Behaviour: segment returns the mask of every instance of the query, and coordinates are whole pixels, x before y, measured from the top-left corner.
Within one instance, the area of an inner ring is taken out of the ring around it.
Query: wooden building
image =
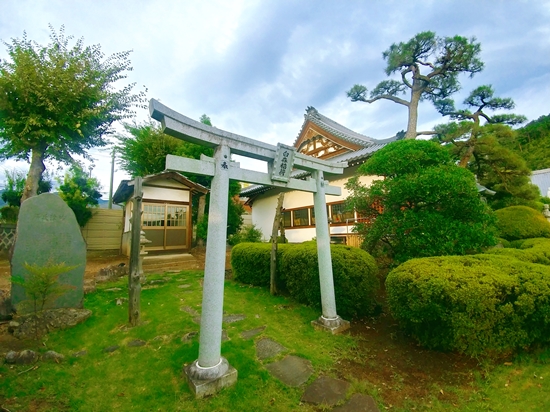
[[[142,229],[145,233],[145,237],[152,242],[146,246],[146,250],[153,251],[179,250],[186,251],[192,247],[192,231],[191,209],[193,197],[206,194],[208,189],[191,181],[179,173],[175,172],[163,172],[143,177],[143,198]],[[122,254],[129,255],[130,250],[130,234],[131,226],[130,219],[132,211],[134,189],[131,180],[122,180],[113,197],[113,202],[117,204],[124,204],[124,209],[122,243]]]

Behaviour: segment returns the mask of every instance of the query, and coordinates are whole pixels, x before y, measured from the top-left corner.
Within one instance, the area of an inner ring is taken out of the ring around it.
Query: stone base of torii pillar
[[[188,383],[196,398],[202,398],[206,396],[212,395],[218,392],[223,388],[231,386],[237,382],[238,373],[236,369],[230,365],[224,357],[220,357],[220,363],[215,367],[206,369],[199,366],[197,360],[184,368],[184,373],[187,379]]]
[[[327,331],[333,334],[333,335],[341,333],[350,328],[350,322],[343,319],[338,316],[334,318],[326,318],[322,316],[317,319],[312,321],[311,320],[311,325],[317,330],[322,330]]]

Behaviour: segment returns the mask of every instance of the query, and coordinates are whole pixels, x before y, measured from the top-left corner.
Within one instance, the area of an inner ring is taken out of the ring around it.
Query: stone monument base
[[[237,370],[228,363],[226,359],[222,357],[220,361],[220,364],[212,368],[201,368],[196,361],[184,368],[184,373],[187,379],[190,388],[195,395],[196,398],[202,398],[217,393],[222,389],[230,386],[236,383],[238,374]]]
[[[330,319],[322,316],[317,319],[311,322],[312,325],[315,329],[320,330],[330,331],[333,335],[341,333],[350,328],[350,322],[342,319],[338,315],[336,318]]]

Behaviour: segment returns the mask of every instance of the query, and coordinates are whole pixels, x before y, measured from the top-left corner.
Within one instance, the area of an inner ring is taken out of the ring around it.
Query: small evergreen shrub
[[[242,228],[239,232],[228,237],[228,243],[233,246],[243,242],[247,242],[256,243],[262,242],[263,235],[261,230],[254,225],[249,225]]]
[[[375,295],[379,286],[377,275],[377,269],[374,259],[363,250],[342,245],[331,245],[331,251],[337,312],[341,317],[350,318],[364,316],[372,313],[376,306]],[[321,307],[320,286],[316,243],[310,242],[302,244],[287,244],[278,246],[277,285],[278,290],[287,290],[290,295],[299,302],[316,307]],[[258,286],[269,286],[270,278],[270,264],[271,244],[240,243],[232,249],[231,261],[235,280]]]
[[[550,238],[550,224],[542,214],[534,209],[524,206],[513,206],[495,211],[497,218],[497,228],[500,233],[500,237],[511,241],[513,240],[533,238]]]
[[[256,286],[269,287],[270,283],[270,268],[271,244],[265,243],[239,243],[232,248],[231,253],[231,263],[234,279],[239,282]],[[278,257],[281,251],[281,246],[279,244]]]
[[[404,329],[426,347],[443,350],[456,351],[474,356],[485,354],[507,353],[537,343],[548,343],[550,339],[550,267],[521,261],[511,256],[475,255],[471,256],[454,256],[413,259],[399,266],[387,275],[386,288],[389,307],[393,315]]]

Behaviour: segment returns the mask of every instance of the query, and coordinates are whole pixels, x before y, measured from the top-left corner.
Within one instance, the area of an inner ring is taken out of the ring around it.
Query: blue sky
[[[21,37],[25,30],[30,39],[46,45],[49,38],[49,23],[57,30],[63,24],[67,33],[77,38],[84,37],[84,44],[101,44],[105,56],[130,49],[133,68],[126,82],[136,82],[135,90],[148,89],[147,98],[155,98],[184,115],[197,119],[204,113],[210,116],[214,125],[219,128],[274,144],[278,142],[292,144],[300,129],[307,106],[314,106],[323,114],[356,131],[378,139],[386,138],[406,128],[407,113],[404,107],[385,101],[372,104],[352,103],[344,93],[357,82],[371,89],[380,81],[386,79],[382,54],[392,43],[408,40],[418,32],[430,30],[441,36],[475,36],[481,44],[485,70],[471,79],[465,76],[461,78],[463,89],[454,99],[460,103],[473,88],[483,84],[492,84],[499,96],[513,98],[516,103],[515,113],[526,115],[530,121],[550,112],[550,1],[428,0],[405,1],[241,0],[205,1],[131,0],[106,1],[62,0],[1,0],[0,39],[4,41]],[[92,152],[96,159],[93,172],[107,190],[110,167],[108,150]],[[419,130],[427,130],[444,121],[427,101],[420,106]],[[138,111],[138,122],[147,120],[148,112]],[[115,188],[125,175],[118,171],[115,176]],[[5,47],[0,47],[0,58],[6,58]],[[13,168],[13,162],[4,162],[2,167]]]

